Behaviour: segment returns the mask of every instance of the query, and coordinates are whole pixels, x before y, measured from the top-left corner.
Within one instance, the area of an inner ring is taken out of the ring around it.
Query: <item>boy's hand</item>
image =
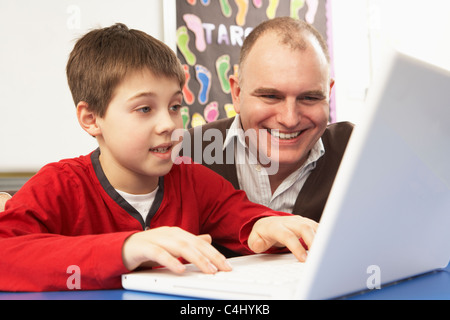
[[[177,259],[181,257],[194,264],[204,273],[212,274],[218,271],[232,271],[225,257],[216,250],[211,244],[212,238],[208,235],[196,236],[177,227],[161,227],[137,233],[129,237],[125,242],[122,249],[122,256],[125,267],[129,270],[133,270],[140,266],[164,266],[176,273],[183,273],[186,267]]]
[[[300,237],[309,249],[313,241],[318,225],[315,221],[299,216],[284,216],[282,217],[268,217],[258,220],[254,225],[249,237],[248,242],[250,249],[257,253],[262,253],[274,246],[281,247],[286,247],[296,256],[298,260],[302,262],[306,261],[307,253],[300,240]]]

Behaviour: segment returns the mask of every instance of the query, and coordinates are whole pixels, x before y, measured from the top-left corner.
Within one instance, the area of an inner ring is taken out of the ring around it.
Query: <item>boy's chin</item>
[[[163,176],[167,174],[171,171],[172,168],[174,163],[172,161],[168,161],[165,165],[160,167],[162,168],[159,170],[159,176]]]

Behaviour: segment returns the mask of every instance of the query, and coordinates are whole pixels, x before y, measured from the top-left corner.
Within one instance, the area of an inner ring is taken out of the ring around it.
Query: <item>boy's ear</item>
[[[97,123],[97,115],[91,111],[87,102],[82,101],[78,103],[77,108],[77,115],[78,121],[81,127],[89,134],[94,137],[95,137],[101,134],[101,131]]]

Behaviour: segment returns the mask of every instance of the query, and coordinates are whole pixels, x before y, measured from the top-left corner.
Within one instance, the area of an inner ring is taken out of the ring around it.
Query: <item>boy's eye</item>
[[[172,111],[177,112],[181,109],[181,105],[173,105],[175,106],[170,107],[171,112]]]
[[[144,113],[149,113],[151,110],[151,108],[147,106],[143,107],[140,108],[136,110],[139,112]]]

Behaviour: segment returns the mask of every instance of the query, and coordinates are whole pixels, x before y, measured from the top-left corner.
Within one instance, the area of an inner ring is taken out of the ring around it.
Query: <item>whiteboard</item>
[[[0,38],[2,42],[0,53],[0,172],[34,172],[48,163],[87,154],[98,147],[96,141],[80,128],[76,118],[76,109],[68,87],[65,72],[68,57],[77,39],[91,29],[109,26],[117,22],[125,23],[128,27],[144,31],[158,39],[164,40],[164,3],[168,0],[40,0],[0,0]]]

